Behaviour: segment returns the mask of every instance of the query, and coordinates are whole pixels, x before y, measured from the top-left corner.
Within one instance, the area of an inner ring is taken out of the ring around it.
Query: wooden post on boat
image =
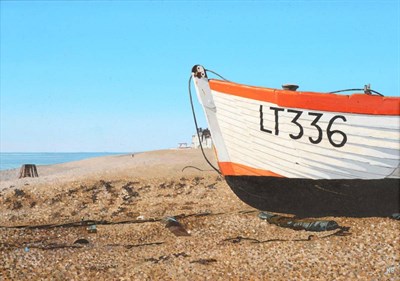
[[[36,165],[32,164],[23,164],[20,169],[19,178],[32,177],[38,177],[38,173],[37,170]]]

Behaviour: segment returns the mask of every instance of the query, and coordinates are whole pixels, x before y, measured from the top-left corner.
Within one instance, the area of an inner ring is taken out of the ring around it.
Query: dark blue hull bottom
[[[292,214],[302,217],[345,216],[354,217],[389,216],[394,213],[398,213],[400,209],[400,179],[360,180],[361,179],[349,180],[322,180],[300,179],[282,178],[259,176],[226,176],[225,178],[228,184],[234,192],[242,201],[251,206],[260,210],[267,211]]]

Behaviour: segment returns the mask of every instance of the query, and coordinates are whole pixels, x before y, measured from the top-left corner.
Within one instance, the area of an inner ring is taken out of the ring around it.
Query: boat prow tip
[[[207,75],[205,69],[202,65],[197,64],[192,67],[192,72],[194,76],[200,79],[201,78],[207,78]]]

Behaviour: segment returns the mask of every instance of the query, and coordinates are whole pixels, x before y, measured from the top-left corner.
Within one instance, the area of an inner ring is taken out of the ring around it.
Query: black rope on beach
[[[162,218],[150,218],[152,219],[142,220],[135,220],[115,221],[117,222],[102,220],[99,221],[95,220],[84,220],[73,222],[64,223],[58,224],[53,224],[33,225],[29,225],[9,226],[1,226],[0,224],[0,228],[15,229],[48,229],[60,227],[78,227],[96,225],[105,225],[128,224],[143,223],[154,222],[158,222],[162,220]]]
[[[189,95],[192,111],[193,116],[197,134],[200,146],[203,156],[208,164],[220,175],[222,175],[220,171],[214,166],[212,164],[208,159],[206,155],[205,154],[202,144],[199,132],[198,124],[197,123],[197,119],[195,113],[192,95],[191,90],[191,86],[192,74],[189,79],[188,85]]]
[[[380,96],[384,96],[384,95],[374,90],[370,89],[364,90],[366,89],[360,89],[356,88],[358,89],[347,89],[341,90],[330,92],[327,93],[331,94],[343,92],[352,91],[365,91],[369,92],[374,93]]]
[[[93,225],[108,225],[131,224],[138,224],[160,222],[165,218],[150,218],[145,220],[132,219],[134,220],[115,221],[99,220],[101,221],[93,220],[84,220],[72,222],[57,224],[30,225],[5,226],[0,225],[0,228],[11,229],[48,229],[62,227],[85,227]],[[191,217],[215,216],[226,214],[224,213],[199,212],[201,213],[182,214],[172,216],[178,219],[183,219]]]
[[[227,238],[220,241],[220,243],[226,242],[239,243],[242,241],[249,241],[252,243],[257,243],[262,244],[260,243],[279,242],[297,242],[312,241],[316,240],[323,239],[334,236],[347,236],[351,235],[351,232],[349,232],[349,227],[340,227],[339,230],[338,230],[333,233],[323,236],[310,235],[306,238],[294,239],[282,239],[278,238],[265,240],[259,240],[254,238],[248,237],[236,236],[238,237]]]
[[[164,220],[164,218],[150,218],[141,220],[136,219],[120,221],[115,221],[99,220],[101,221],[93,220],[84,220],[72,222],[56,224],[31,225],[26,225],[8,226],[0,225],[0,228],[9,229],[47,229],[63,227],[85,227],[93,225],[108,225],[131,224],[136,224],[151,223],[160,222]],[[255,210],[235,210],[228,212],[218,212],[214,213],[208,211],[196,213],[184,214],[173,215],[174,218],[179,219],[184,219],[192,217],[197,217],[216,216],[234,214],[236,213],[241,214],[248,214],[257,211]]]
[[[0,247],[7,248],[24,248],[27,250],[32,249],[51,250],[55,249],[72,248],[82,248],[86,246],[84,244],[80,244],[76,242],[74,244],[58,243],[51,243],[47,244],[41,243],[31,243],[26,243],[15,244],[7,243],[0,243]],[[103,246],[106,247],[124,247],[127,249],[142,247],[146,246],[159,245],[164,244],[164,242],[151,242],[153,243],[135,244],[108,244]]]
[[[213,170],[204,170],[194,166],[185,166],[181,171],[183,172],[185,169],[190,168],[196,169],[203,172],[206,171],[215,171]]]

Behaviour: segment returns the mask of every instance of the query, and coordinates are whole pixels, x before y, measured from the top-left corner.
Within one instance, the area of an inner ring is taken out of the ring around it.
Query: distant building
[[[199,128],[198,131],[200,137],[201,143],[203,148],[212,148],[212,143],[211,134],[208,128],[205,129]],[[200,148],[199,138],[198,138],[197,134],[193,135],[192,136],[192,143],[191,147],[196,149],[199,148]]]

